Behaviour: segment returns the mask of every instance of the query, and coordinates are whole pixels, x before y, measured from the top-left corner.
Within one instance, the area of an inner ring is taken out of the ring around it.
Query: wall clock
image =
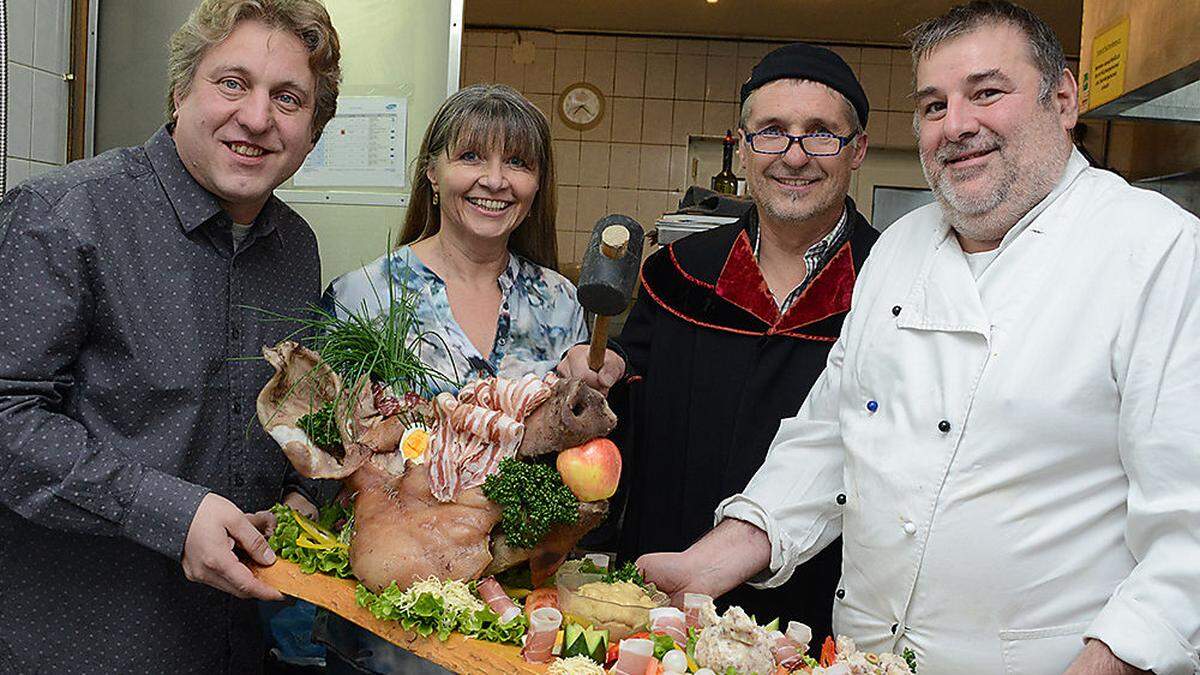
[[[606,101],[604,95],[592,84],[582,81],[567,86],[563,91],[559,99],[558,114],[563,123],[570,128],[579,131],[585,131],[596,127],[601,121],[606,111]]]

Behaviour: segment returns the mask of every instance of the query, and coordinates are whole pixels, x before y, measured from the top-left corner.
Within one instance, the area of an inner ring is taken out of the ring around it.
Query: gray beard
[[[933,189],[935,196],[941,206],[944,219],[959,235],[971,240],[983,242],[1000,240],[1014,226],[1021,216],[1034,206],[1041,198],[1027,193],[1037,191],[1031,185],[1018,183],[1015,169],[1009,169],[1003,175],[997,189],[977,199],[965,199],[955,193],[944,172]]]
[[[998,159],[1003,160],[1002,173],[994,190],[977,197],[965,197],[957,193],[948,176],[949,170],[943,164],[940,176],[933,180],[927,167],[930,161],[940,161],[935,158],[921,157],[922,170],[941,208],[944,220],[961,237],[979,242],[999,242],[1020,219],[1049,194],[1061,176],[1069,153],[1060,156],[1048,148],[1025,147],[1030,143],[1005,143],[1000,144]],[[1022,158],[1030,159],[1024,165],[1018,162]]]
[[[1055,170],[1043,161],[1038,161],[1035,167],[1025,167],[1030,177],[1024,181],[1017,180],[989,196],[990,208],[979,211],[960,210],[952,201],[952,197],[935,190],[947,224],[961,236],[977,242],[999,242],[1020,220],[1052,191],[1062,173],[1062,166]]]

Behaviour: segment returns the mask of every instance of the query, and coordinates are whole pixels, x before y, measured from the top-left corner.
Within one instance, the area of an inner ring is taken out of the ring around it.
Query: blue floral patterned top
[[[422,263],[408,245],[359,269],[338,277],[327,287],[323,305],[343,318],[350,312],[369,317],[379,316],[389,296],[389,273],[395,295],[403,288],[415,295],[417,318],[421,331],[431,334],[422,343],[420,356],[423,362],[460,383],[497,375],[514,378],[530,373],[541,375],[553,369],[568,348],[588,338],[583,309],[577,301],[575,288],[564,276],[511,253],[507,267],[497,279],[503,296],[491,355],[485,357],[470,341],[452,314],[444,281]],[[426,393],[432,395],[442,391],[456,392],[458,388],[439,382],[438,390]]]

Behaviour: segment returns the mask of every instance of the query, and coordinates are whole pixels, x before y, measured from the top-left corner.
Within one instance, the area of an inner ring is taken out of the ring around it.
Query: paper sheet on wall
[[[300,186],[405,187],[406,129],[407,108],[406,99],[374,96],[343,96],[339,98],[337,114],[326,126],[319,141],[295,175],[293,184]]]

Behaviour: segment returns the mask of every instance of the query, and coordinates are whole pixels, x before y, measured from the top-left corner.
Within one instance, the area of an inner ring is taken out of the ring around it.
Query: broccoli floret
[[[333,402],[327,402],[316,410],[301,417],[297,420],[297,425],[317,447],[331,454],[339,460],[343,459],[345,454],[338,431],[335,409]]]
[[[501,528],[512,546],[520,548],[532,548],[544,537],[552,526],[559,523],[575,523],[578,519],[578,499],[566,486],[555,469],[547,465],[528,463],[512,458],[500,461],[498,472],[487,477],[481,489],[487,498],[502,507]]]

